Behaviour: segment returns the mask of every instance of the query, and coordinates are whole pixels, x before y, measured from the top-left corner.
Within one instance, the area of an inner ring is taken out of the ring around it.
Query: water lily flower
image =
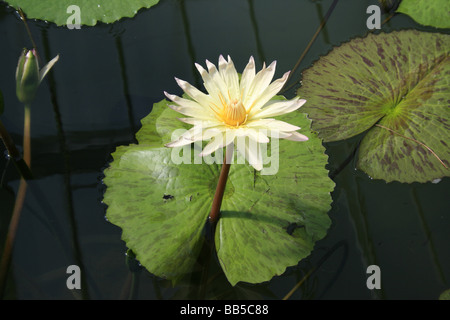
[[[39,71],[39,63],[35,49],[30,50],[24,49],[19,59],[16,71],[16,94],[19,101],[25,104],[31,103],[41,82],[52,67],[59,59],[59,54],[54,58]]]
[[[256,73],[254,60],[251,56],[240,78],[230,57],[226,61],[224,57],[220,55],[217,68],[212,62],[206,61],[207,71],[200,64],[195,64],[203,80],[207,95],[187,82],[176,78],[176,81],[190,99],[183,98],[164,92],[167,98],[176,104],[170,105],[172,109],[188,117],[178,119],[194,126],[176,140],[165,145],[169,147],[178,147],[198,141],[210,141],[201,152],[200,156],[206,156],[219,149],[234,143],[238,138],[246,137],[250,143],[244,145],[236,142],[237,151],[257,170],[261,170],[263,162],[260,148],[249,148],[249,145],[257,145],[270,142],[269,137],[280,138],[297,141],[307,141],[307,137],[297,132],[300,127],[275,119],[273,117],[295,111],[307,101],[298,97],[288,100],[271,100],[280,90],[288,79],[289,72],[285,73],[281,78],[271,82],[275,72],[276,60],[267,67],[264,63],[262,70]]]

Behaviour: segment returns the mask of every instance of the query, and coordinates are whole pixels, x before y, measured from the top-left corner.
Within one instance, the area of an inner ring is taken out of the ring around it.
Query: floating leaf
[[[81,20],[80,24],[90,26],[94,26],[98,21],[106,23],[112,23],[124,17],[132,17],[142,8],[149,8],[157,4],[160,0],[131,0],[127,1],[119,0],[99,0],[95,1],[89,0],[38,0],[8,0],[7,2],[16,9],[21,8],[25,13],[29,19],[38,19],[53,22],[59,26],[66,25],[68,18],[75,12],[71,10],[67,12],[69,7],[74,5],[79,7]]]
[[[403,13],[408,15],[417,22],[423,25],[430,26],[438,28],[450,28],[450,1],[446,0],[435,0],[431,1],[415,0],[402,0],[396,12]]]
[[[450,300],[450,289],[445,290],[444,293],[443,291],[439,297],[439,300]]]
[[[450,92],[450,35],[412,31],[401,31],[389,33],[370,34],[366,37],[355,39],[334,49],[327,55],[321,58],[311,67],[304,72],[302,86],[297,93],[309,102],[302,108],[313,121],[312,126],[326,142],[346,139],[361,133],[366,132],[360,144],[357,166],[371,177],[391,181],[411,182],[415,181],[424,182],[448,176],[450,172],[444,165],[449,166],[450,156],[449,140]]]
[[[155,275],[177,281],[192,270],[204,239],[202,232],[210,210],[221,168],[218,163],[206,164],[198,155],[202,146],[184,148],[191,152],[188,163],[180,163],[174,160],[178,151],[160,146],[171,141],[171,133],[182,126],[175,118],[180,115],[167,107],[167,100],[154,105],[151,114],[142,120],[142,128],[137,135],[138,145],[120,146],[113,155],[114,160],[106,171],[104,181],[107,187],[103,200],[107,205],[107,219],[123,229],[122,238],[144,266]],[[287,267],[294,265],[310,254],[315,242],[324,237],[331,222],[327,214],[331,201],[330,193],[334,186],[325,167],[327,160],[321,140],[309,132],[310,121],[302,113],[291,113],[280,119],[303,127],[302,133],[310,137],[308,142],[301,144],[285,140],[279,141],[279,171],[274,175],[261,175],[248,165],[232,163],[222,205],[222,215],[216,228],[215,240],[218,258],[229,281],[234,285],[240,281],[255,283],[269,280],[275,275],[282,274]],[[268,147],[272,152],[269,157],[278,151],[275,142]],[[222,155],[216,155],[217,159],[222,159]]]

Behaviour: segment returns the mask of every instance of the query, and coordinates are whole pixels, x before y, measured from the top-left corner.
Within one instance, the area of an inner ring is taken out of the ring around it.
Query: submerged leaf
[[[142,8],[149,8],[157,4],[160,0],[131,0],[127,1],[119,0],[98,1],[86,0],[31,0],[8,0],[7,2],[16,9],[21,8],[29,19],[38,19],[53,22],[59,26],[66,25],[69,17],[71,17],[73,11],[69,10],[69,14],[67,11],[70,6],[78,6],[80,10],[80,24],[90,26],[96,25],[98,21],[105,23],[112,23],[124,17],[132,17]]]
[[[105,172],[104,182],[107,187],[103,201],[108,205],[107,217],[110,222],[123,228],[123,239],[136,255],[141,264],[155,275],[177,281],[193,269],[204,239],[202,232],[210,210],[220,171],[221,165],[216,163],[208,164],[198,156],[202,146],[193,147],[187,146],[184,150],[191,153],[188,158],[191,163],[174,163],[178,150],[160,147],[172,139],[171,135],[174,130],[183,126],[175,118],[179,115],[168,107],[166,100],[154,105],[151,114],[142,120],[142,128],[137,135],[139,145],[122,146],[113,154],[114,160]],[[222,205],[222,215],[216,229],[215,240],[218,258],[229,281],[234,285],[240,281],[255,283],[269,280],[275,275],[282,274],[287,267],[294,265],[310,254],[315,242],[324,237],[330,224],[328,215],[334,183],[328,178],[328,172],[325,168],[327,160],[321,140],[309,132],[310,121],[301,113],[295,112],[281,119],[303,127],[301,132],[310,138],[309,142],[301,145],[291,141],[279,141],[279,169],[275,175],[260,175],[248,165],[234,163],[231,167]],[[275,156],[278,150],[270,145],[271,155]],[[275,159],[271,157],[271,165],[276,166]],[[215,157],[223,159],[219,152]]]
[[[313,121],[312,126],[326,142],[346,139],[365,132],[358,154],[357,167],[372,177],[389,181],[411,182],[415,181],[426,182],[449,175],[450,153],[449,144],[450,92],[450,35],[412,31],[400,31],[390,33],[370,34],[366,37],[355,39],[334,49],[327,55],[321,58],[303,73],[302,86],[297,93],[308,101],[303,109]]]
[[[402,0],[396,12],[403,13],[408,15],[417,22],[423,25],[430,26],[438,28],[450,28],[450,1],[446,0],[435,0],[431,1],[415,0]]]

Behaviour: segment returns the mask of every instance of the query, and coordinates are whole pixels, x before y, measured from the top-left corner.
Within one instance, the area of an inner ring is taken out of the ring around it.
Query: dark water
[[[204,64],[205,59],[215,62],[220,54],[231,55],[238,70],[242,70],[251,54],[257,62],[278,60],[276,78],[293,67],[333,1],[162,0],[153,8],[141,11],[134,19],[124,19],[114,24],[70,30],[43,22],[29,21],[31,32],[39,50],[45,61],[60,53],[60,60],[40,88],[32,109],[32,168],[36,179],[30,182],[15,244],[6,298],[33,299],[115,299],[124,298],[147,299],[198,298],[281,299],[311,270],[315,270],[290,299],[437,299],[441,292],[450,287],[450,251],[449,178],[435,184],[402,184],[373,180],[354,169],[354,159],[342,167],[357,145],[358,139],[326,145],[330,171],[336,184],[330,216],[333,223],[326,238],[318,242],[311,256],[267,283],[257,285],[241,284],[231,288],[214,260],[210,264],[208,282],[201,282],[202,266],[193,271],[191,279],[175,287],[143,270],[132,273],[126,263],[126,245],[120,240],[121,230],[105,220],[105,207],[102,203],[102,172],[116,146],[134,142],[134,135],[140,126],[140,119],[150,113],[152,104],[163,99],[163,91],[181,93],[174,80],[174,76],[199,85],[199,78],[193,67],[193,61]],[[4,95],[6,111],[1,118],[17,145],[21,146],[23,127],[23,106],[16,100],[14,74],[21,48],[32,47],[22,21],[4,3],[0,3],[0,89]],[[346,0],[338,3],[325,28],[316,40],[292,79],[292,83],[300,79],[300,72],[335,45],[366,33],[366,8],[377,1]],[[4,147],[0,143],[0,215],[2,244],[19,182],[17,170],[5,157]],[[80,265],[85,279],[82,290],[69,290],[66,286],[66,267],[73,264]],[[368,290],[366,266],[374,264],[381,268],[381,290]],[[397,16],[385,26],[386,30],[411,27],[423,29],[406,16]]]

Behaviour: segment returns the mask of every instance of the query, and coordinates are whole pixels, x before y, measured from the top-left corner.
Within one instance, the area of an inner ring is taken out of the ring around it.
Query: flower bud
[[[45,76],[52,67],[59,59],[59,54],[55,57],[40,70],[39,69],[39,64],[37,54],[35,49],[30,50],[24,49],[19,59],[16,71],[16,93],[18,100],[24,103],[24,104],[28,104],[32,102],[36,93],[38,87],[41,82]]]
[[[24,49],[19,59],[18,65],[16,71],[16,93],[18,100],[26,104],[31,102],[34,98],[36,92],[40,82],[39,79],[39,66],[35,50],[30,50]]]

